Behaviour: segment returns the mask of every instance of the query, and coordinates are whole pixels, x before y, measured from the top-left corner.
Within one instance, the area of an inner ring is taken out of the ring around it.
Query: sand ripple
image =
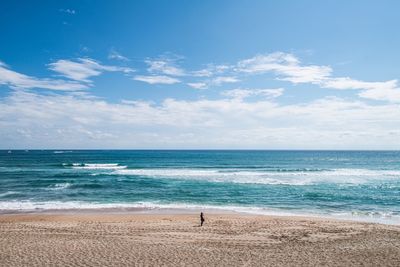
[[[197,215],[98,215],[0,215],[0,266],[222,266],[388,266],[400,266],[400,227],[374,224],[332,221],[313,219],[268,217],[264,216],[218,215],[207,215],[206,225],[201,228],[197,226]]]

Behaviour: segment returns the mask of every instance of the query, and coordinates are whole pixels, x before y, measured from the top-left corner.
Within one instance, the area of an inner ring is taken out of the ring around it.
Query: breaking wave
[[[113,170],[124,169],[128,167],[126,166],[122,166],[117,163],[109,163],[105,164],[93,163],[76,163],[68,164],[64,163],[63,166],[72,167],[73,169],[77,169],[96,170]]]
[[[313,170],[309,171],[304,170],[298,171],[253,171],[235,170],[197,169],[126,169],[122,170],[116,170],[111,174],[130,176],[130,175],[157,178],[163,178],[197,180],[216,182],[250,183],[257,184],[272,184],[295,185],[306,185],[320,183],[351,184],[361,184],[379,180],[387,180],[400,179],[400,171],[388,170],[349,169],[340,169],[317,171]]]
[[[49,189],[52,190],[61,190],[66,189],[71,187],[73,185],[70,183],[59,183],[49,186]]]
[[[111,209],[116,209],[130,211],[141,211],[148,212],[161,210],[175,212],[175,210],[180,210],[188,212],[208,211],[209,212],[235,212],[262,215],[285,216],[300,216],[321,217],[348,220],[354,220],[368,222],[375,222],[389,224],[400,224],[400,214],[386,211],[357,211],[323,213],[311,210],[291,210],[291,211],[273,208],[263,207],[240,206],[228,205],[207,205],[183,203],[168,203],[146,202],[124,203],[97,203],[74,201],[66,201],[68,202],[56,201],[39,202],[29,201],[0,201],[0,212],[6,213],[9,212],[18,212],[64,210],[88,210]]]

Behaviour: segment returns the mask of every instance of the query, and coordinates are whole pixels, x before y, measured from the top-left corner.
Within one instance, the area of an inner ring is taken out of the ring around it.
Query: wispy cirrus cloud
[[[282,95],[285,89],[281,88],[277,88],[275,89],[238,89],[226,90],[221,93],[224,96],[230,97],[236,99],[242,100],[248,97],[255,96],[261,96],[268,99],[276,98]]]
[[[111,48],[108,55],[108,59],[118,60],[121,61],[130,61],[130,59],[124,56],[119,52],[113,48]]]
[[[186,74],[185,70],[175,65],[175,60],[169,59],[158,59],[154,60],[148,59],[149,60],[145,60],[145,62],[148,66],[148,72],[153,73],[163,74],[173,76],[185,76]]]
[[[220,75],[227,72],[231,69],[233,68],[231,67],[233,66],[221,64],[223,65],[207,64],[209,65],[205,68],[200,70],[190,72],[191,76],[200,77],[209,77],[217,75]]]
[[[151,75],[138,75],[133,79],[146,82],[153,84],[171,84],[181,82],[183,79],[189,87],[196,89],[207,89],[209,86],[214,85],[218,86],[224,83],[235,83],[240,81],[237,77],[230,75],[224,75],[215,76],[224,73],[231,66],[223,65],[218,65],[208,64],[208,67],[200,70],[193,71],[184,69],[178,64],[184,57],[175,55],[169,57],[164,55],[154,59],[146,59],[144,62],[148,65],[147,72]]]
[[[72,15],[75,15],[77,13],[76,10],[67,8],[68,9],[59,9],[60,12],[65,13]]]
[[[116,72],[131,73],[135,71],[132,68],[116,66],[101,65],[100,62],[89,58],[78,58],[76,61],[62,59],[55,62],[49,64],[49,68],[53,71],[58,73],[67,78],[78,81],[83,82],[91,82],[90,77],[98,76],[99,75],[106,71],[109,72]]]
[[[197,89],[207,89],[208,87],[207,83],[203,82],[190,82],[186,84],[192,88]]]
[[[0,84],[7,85],[14,88],[22,88],[26,89],[33,88],[38,88],[54,90],[69,91],[81,90],[84,89],[89,88],[92,82],[89,78],[101,75],[104,72],[121,72],[127,74],[134,72],[132,68],[125,67],[104,65],[97,61],[89,58],[79,58],[75,60],[62,59],[48,64],[50,70],[58,73],[67,79],[39,78],[23,74],[12,70],[4,63],[0,61]]]
[[[271,73],[275,75],[273,79],[289,82],[293,84],[309,84],[320,87],[321,89],[354,90],[358,97],[371,100],[400,103],[400,87],[396,79],[385,81],[365,81],[348,77],[335,77],[332,68],[327,65],[308,65],[301,62],[295,55],[281,52],[262,54],[246,59],[240,60],[234,64],[207,64],[206,68],[195,71],[187,70],[178,65],[182,57],[169,58],[164,56],[156,59],[146,59],[147,68],[145,74],[132,77],[133,80],[154,84],[163,84],[168,85],[182,82],[192,89],[204,89],[216,87],[226,84],[242,83],[238,86],[248,87],[244,83],[255,75],[269,74],[269,80]],[[19,73],[8,68],[3,62],[0,66],[1,84],[22,88],[40,88],[56,90],[80,90],[92,86],[92,77],[98,76],[105,72],[121,72],[127,74],[135,72],[132,68],[120,66],[106,65],[96,60],[89,58],[79,58],[75,59],[62,59],[48,64],[50,70],[58,73],[67,79],[38,78]],[[124,60],[123,56],[116,52],[109,55],[115,59]]]
[[[137,75],[132,78],[135,80],[145,82],[151,84],[174,84],[182,82],[180,80],[176,78],[163,75]]]
[[[278,75],[278,79],[289,81],[293,83],[317,83],[331,75],[332,71],[331,67],[327,66],[309,65],[301,65],[299,60],[294,55],[281,52],[277,52],[269,54],[256,56],[248,59],[242,60],[237,63],[236,71],[251,74],[260,74],[268,72],[273,72]]]
[[[182,78],[189,75],[184,69],[180,67],[177,63],[182,57],[175,55],[171,56],[164,55],[154,59],[147,59],[144,61],[147,66],[147,75],[137,75],[133,77],[133,80],[144,82],[151,84],[164,84],[168,85],[173,84],[180,83]],[[190,82],[192,85],[191,87],[197,85],[194,83]]]
[[[318,65],[303,65],[298,58],[291,54],[279,52],[269,54],[260,55],[240,61],[236,64],[235,71],[239,73],[245,73],[249,75],[256,75],[271,72],[276,74],[278,80],[288,81],[295,84],[300,83],[308,83],[319,86],[322,88],[326,88],[342,90],[358,90],[358,96],[362,98],[373,100],[387,101],[396,103],[400,102],[400,88],[397,80],[392,80],[380,82],[369,82],[355,79],[348,77],[333,77],[333,70],[330,66]]]
[[[187,83],[188,86],[195,89],[206,89],[210,87],[211,86],[219,86],[225,83],[236,83],[241,81],[236,77],[232,76],[220,76],[214,78],[200,81],[190,82]]]
[[[240,81],[237,77],[231,76],[220,76],[211,80],[211,83],[216,85],[220,85],[224,83],[236,83]]]
[[[211,78],[201,80],[200,81],[198,77],[209,77],[207,76],[196,75],[196,79],[195,81],[191,81],[186,83],[189,87],[196,89],[207,89],[213,86],[221,86],[222,84],[229,83],[227,84],[241,82],[239,81],[241,80],[234,76],[219,76]]]
[[[211,69],[205,68],[207,69],[196,70],[198,71],[192,71],[191,74],[192,76],[199,77],[210,77],[214,74]]]
[[[252,75],[274,74],[276,80],[285,81],[295,84],[310,84],[325,88],[344,90],[358,90],[357,95],[362,98],[373,100],[396,102],[400,102],[400,90],[397,80],[392,80],[380,82],[369,82],[355,79],[348,77],[334,77],[332,67],[326,65],[304,64],[293,54],[281,52],[275,52],[267,54],[260,54],[253,57],[241,60],[233,64],[206,64],[207,67],[199,70],[189,70],[182,68],[178,63],[184,57],[176,56],[171,57],[165,56],[161,56],[155,59],[146,59],[145,62],[148,66],[147,71],[148,75],[137,75],[132,79],[153,84],[171,84],[183,82],[188,86],[195,89],[206,89],[225,84],[242,82],[243,79],[251,79]],[[96,72],[96,68],[88,70]]]
[[[0,62],[0,84],[9,86],[15,88],[22,88],[26,89],[33,88],[40,88],[52,90],[71,91],[86,89],[88,86],[84,84],[75,81],[71,81],[60,79],[39,78],[31,76],[26,75],[12,70],[4,63]]]

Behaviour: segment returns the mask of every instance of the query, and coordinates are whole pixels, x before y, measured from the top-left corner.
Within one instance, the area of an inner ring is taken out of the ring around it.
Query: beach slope
[[[0,266],[179,266],[356,266],[400,266],[400,227],[386,225],[293,217],[249,216],[236,214],[218,214],[206,215],[206,225],[200,228],[198,214],[52,214],[17,214],[17,215],[0,215]]]

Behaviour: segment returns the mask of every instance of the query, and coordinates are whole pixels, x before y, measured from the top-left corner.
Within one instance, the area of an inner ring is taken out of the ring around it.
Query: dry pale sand
[[[37,215],[0,215],[0,266],[7,266],[400,266],[400,227],[396,226],[315,219],[259,216],[248,216],[233,214],[217,215],[219,214],[206,215],[206,224],[203,228],[198,227],[198,215],[188,214],[169,215],[165,214],[154,215],[132,214],[77,214]]]

